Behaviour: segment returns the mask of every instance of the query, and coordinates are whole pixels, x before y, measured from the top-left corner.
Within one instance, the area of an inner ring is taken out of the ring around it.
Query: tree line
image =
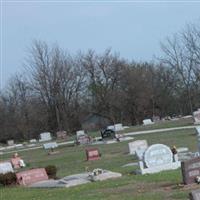
[[[4,142],[8,139],[12,138],[18,140],[23,140],[37,137],[40,132],[47,130],[53,132],[60,130],[65,130],[71,133],[81,128],[81,123],[86,116],[93,114],[101,116],[108,119],[112,123],[116,123],[120,122],[124,124],[131,125],[140,124],[144,118],[152,118],[152,116],[160,116],[160,117],[191,114],[196,109],[200,106],[200,28],[196,25],[187,25],[182,31],[165,40],[161,45],[163,56],[157,59],[153,62],[139,62],[129,61],[108,49],[100,55],[93,50],[84,53],[80,52],[75,55],[69,53],[57,46],[51,46],[44,42],[40,41],[34,41],[29,51],[25,64],[25,72],[12,77],[0,94],[0,141]]]

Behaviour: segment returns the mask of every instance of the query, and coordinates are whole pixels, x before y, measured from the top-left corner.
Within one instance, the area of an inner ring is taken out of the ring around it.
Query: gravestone
[[[129,145],[129,152],[131,155],[135,155],[136,154],[136,150],[140,150],[138,151],[142,150],[140,151],[145,151],[148,147],[147,141],[145,140],[137,140],[132,142],[131,142],[127,145]]]
[[[185,161],[181,162],[181,168],[183,180],[183,183],[187,185],[187,184],[191,184],[196,182],[196,177],[199,176],[200,176],[200,157],[198,157]]]
[[[67,132],[65,131],[59,131],[57,132],[56,133],[57,139],[66,139],[67,137]]]
[[[196,129],[197,135],[200,136],[200,126],[195,127]]]
[[[33,169],[29,170],[16,173],[17,181],[18,184],[26,186],[41,181],[48,180],[48,176],[45,169],[43,168],[36,168],[38,169]]]
[[[114,124],[114,131],[120,131],[124,130],[123,126],[120,122],[119,124]]]
[[[105,181],[103,180],[118,178],[122,176],[122,174],[110,171],[97,168],[98,169],[94,169],[92,173],[89,174],[89,180],[93,181],[91,182],[96,181]]]
[[[0,174],[5,174],[9,172],[14,172],[13,169],[12,164],[9,162],[1,162],[0,165]]]
[[[147,174],[154,173],[166,170],[171,170],[179,168],[181,164],[180,163],[178,160],[178,159],[177,155],[173,155],[171,150],[168,146],[161,144],[154,144],[147,148],[145,152],[144,153],[143,160],[141,161],[139,161],[140,170],[141,174]]]
[[[79,135],[77,138],[77,142],[76,140],[77,144],[84,144],[82,145],[87,144],[89,144],[91,140],[89,136],[85,134],[83,135]]]
[[[56,142],[53,142],[49,143],[44,143],[43,146],[44,149],[53,149],[58,147],[58,144]]]
[[[14,144],[14,140],[8,140],[7,143],[8,146],[13,146]]]
[[[198,110],[193,112],[194,125],[195,124],[200,124],[200,109],[198,109]]]
[[[78,130],[80,131],[76,131],[76,136],[78,137],[84,135],[85,135],[85,134],[84,130]]]
[[[105,181],[103,180],[118,178],[122,176],[122,174],[106,170],[100,169],[95,169],[91,172],[86,172],[78,174],[76,174],[64,177],[64,178],[56,180],[51,180],[42,181],[29,185],[29,187],[34,188],[67,188],[76,186],[84,184],[91,183],[91,184],[96,181]]]
[[[153,116],[153,122],[157,122],[160,121],[160,116]]]
[[[154,124],[154,121],[153,123],[151,119],[144,119],[143,121],[143,125],[149,125]]]
[[[200,200],[200,189],[196,190],[191,191],[190,195],[189,193],[190,200]]]
[[[11,162],[14,169],[19,169],[20,167],[20,162],[21,158],[19,157],[15,157],[17,158],[11,158]]]
[[[107,126],[107,129],[115,131],[115,129],[114,125],[111,125]]]
[[[40,136],[39,142],[43,142],[50,141],[52,140],[51,133],[49,132],[43,132],[45,133],[41,133]]]
[[[97,160],[100,159],[100,154],[98,149],[96,148],[92,148],[84,150],[86,151],[87,161],[93,160]]]
[[[30,141],[29,139],[29,143],[36,143],[38,141],[35,139],[31,139]]]
[[[23,148],[25,146],[22,144],[17,144],[16,143],[15,148]]]
[[[197,136],[198,148],[199,154],[200,152],[200,126],[197,126],[196,128]]]

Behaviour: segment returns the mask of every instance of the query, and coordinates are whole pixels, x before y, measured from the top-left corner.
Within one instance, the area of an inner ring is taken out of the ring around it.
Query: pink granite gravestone
[[[17,173],[16,172],[17,182],[18,184],[26,186],[41,181],[48,180],[48,176],[45,169],[43,168],[36,168],[38,169],[33,169]]]
[[[14,157],[16,158],[11,158],[11,163],[14,169],[19,169],[20,167],[20,162],[21,158],[19,157]]]
[[[100,159],[100,154],[97,148],[93,148],[89,149],[86,149],[86,154],[88,162],[90,160],[96,160]]]

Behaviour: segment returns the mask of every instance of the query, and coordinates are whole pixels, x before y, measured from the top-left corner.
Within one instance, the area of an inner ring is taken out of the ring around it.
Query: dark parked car
[[[111,129],[105,129],[101,131],[101,134],[102,138],[115,138],[115,131]]]

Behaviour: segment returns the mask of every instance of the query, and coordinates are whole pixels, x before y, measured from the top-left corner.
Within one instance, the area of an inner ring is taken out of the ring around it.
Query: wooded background
[[[42,41],[34,41],[32,45],[25,61],[25,70],[21,74],[17,74],[11,78],[6,87],[1,91],[0,98],[0,142],[5,142],[7,139],[24,140],[37,137],[41,131],[49,131],[54,133],[58,130],[66,130],[69,134],[81,128],[81,123],[88,115],[93,114],[106,118],[112,123],[122,123],[126,125],[133,125],[141,123],[144,118],[172,116],[192,114],[192,112],[200,106],[200,31],[199,25],[187,25],[182,32],[175,34],[171,37],[166,39],[161,45],[163,56],[154,60],[153,62],[139,62],[129,61],[121,57],[110,49],[105,50],[104,54],[98,54],[93,50],[88,50],[88,52],[80,52],[75,55],[71,54],[58,46],[51,46]]]

